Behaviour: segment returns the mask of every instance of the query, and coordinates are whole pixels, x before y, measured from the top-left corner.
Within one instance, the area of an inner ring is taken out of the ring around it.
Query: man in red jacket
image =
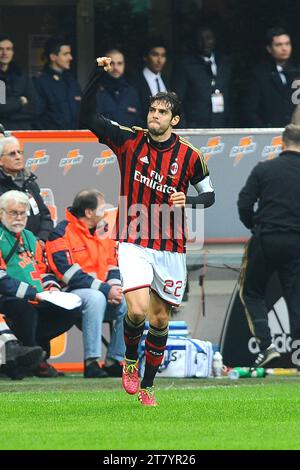
[[[123,319],[127,311],[121,288],[120,273],[117,265],[116,252],[116,242],[108,238],[104,232],[100,235],[99,225],[104,218],[104,197],[99,191],[92,189],[81,191],[76,195],[71,208],[66,210],[66,219],[59,223],[50,235],[46,244],[46,252],[50,268],[64,283],[69,291],[77,294],[82,300],[82,323],[84,350],[84,378],[101,378],[110,375],[121,376],[121,367],[119,363],[124,360],[125,346],[123,335]],[[103,320],[116,319],[115,326],[107,353],[105,370],[100,368],[97,361],[101,356],[101,344],[102,326]]]

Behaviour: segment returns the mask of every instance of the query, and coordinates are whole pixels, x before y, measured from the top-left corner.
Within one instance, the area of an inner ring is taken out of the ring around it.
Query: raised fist
[[[97,63],[97,64],[99,67],[103,67],[105,71],[110,71],[111,69],[111,58],[109,57],[100,57],[96,59]]]

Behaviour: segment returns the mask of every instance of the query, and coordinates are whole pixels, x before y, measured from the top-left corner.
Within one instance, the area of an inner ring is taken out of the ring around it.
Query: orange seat
[[[65,353],[67,345],[67,334],[66,332],[52,339],[50,343],[51,351],[50,355],[52,359],[55,358],[62,356]]]

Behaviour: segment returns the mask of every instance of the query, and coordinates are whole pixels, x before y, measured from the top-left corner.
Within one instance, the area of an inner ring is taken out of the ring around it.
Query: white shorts
[[[163,299],[172,305],[176,306],[180,305],[185,290],[186,282],[186,255],[183,253],[177,253],[166,251],[160,251],[147,248],[132,243],[120,242],[118,248],[118,257],[123,289],[124,293],[146,287],[148,287],[155,292]]]

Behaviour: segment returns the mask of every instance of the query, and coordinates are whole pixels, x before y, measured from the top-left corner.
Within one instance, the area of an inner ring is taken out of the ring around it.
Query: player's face
[[[273,39],[271,46],[267,46],[267,50],[276,61],[285,61],[289,59],[291,55],[292,49],[291,41],[289,36],[284,34],[279,36],[274,36]]]
[[[150,51],[146,57],[145,60],[147,66],[152,72],[156,74],[160,72],[161,72],[165,65],[167,58],[166,53],[166,49],[163,47],[155,47],[150,50]]]
[[[169,130],[171,130],[172,126],[173,117],[172,116],[171,110],[167,103],[163,101],[154,101],[150,107],[147,118],[147,126],[151,135],[156,136],[160,136],[164,134]]]
[[[111,76],[116,79],[120,78],[124,73],[125,69],[125,62],[123,54],[119,52],[113,52],[109,54],[109,57],[111,57],[111,70],[107,73]]]
[[[50,57],[52,62],[54,66],[62,70],[69,70],[71,65],[73,58],[71,54],[71,47],[67,45],[60,46],[60,50],[58,54],[50,54]]]

